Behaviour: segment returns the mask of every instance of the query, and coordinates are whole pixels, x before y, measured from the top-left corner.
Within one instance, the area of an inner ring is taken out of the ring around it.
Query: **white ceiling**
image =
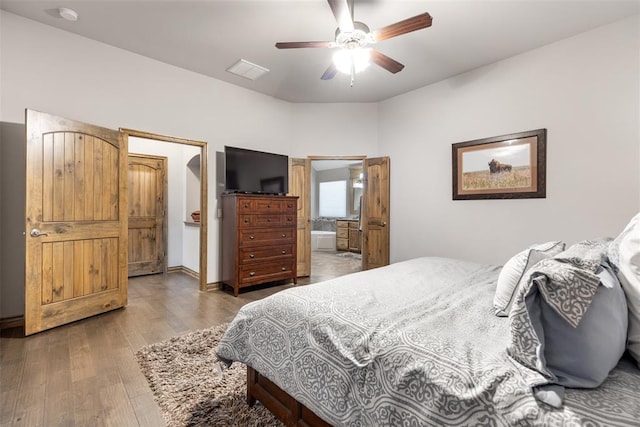
[[[0,0],[1,9],[114,46],[170,64],[291,102],[376,102],[629,16],[640,13],[640,0],[472,0],[411,1],[407,0],[355,0],[354,20],[363,21],[373,30],[428,11],[433,17],[432,27],[382,41],[374,48],[405,65],[405,69],[395,75],[374,65],[357,75],[354,87],[349,87],[349,75],[339,74],[332,80],[322,81],[320,77],[331,62],[331,49],[275,49],[274,44],[279,41],[333,41],[337,24],[326,0],[299,0],[295,1],[247,0]],[[270,69],[269,73],[254,82],[224,71],[241,58]],[[77,11],[80,17],[77,22],[67,22],[57,15],[57,7],[68,7]]]

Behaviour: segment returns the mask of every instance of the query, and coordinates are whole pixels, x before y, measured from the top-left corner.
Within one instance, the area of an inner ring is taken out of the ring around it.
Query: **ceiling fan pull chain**
[[[353,56],[353,52],[351,55],[351,74],[350,87],[353,87],[355,82],[355,73],[356,75],[355,66],[355,62]]]

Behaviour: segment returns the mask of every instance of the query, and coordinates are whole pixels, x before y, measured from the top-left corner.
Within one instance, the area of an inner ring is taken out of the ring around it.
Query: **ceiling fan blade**
[[[404,65],[383,54],[376,50],[372,50],[370,60],[374,63],[392,73],[397,73],[403,69]]]
[[[302,48],[329,48],[334,47],[335,43],[327,41],[309,41],[305,42],[276,42],[275,47],[279,49]]]
[[[338,70],[337,70],[336,66],[332,63],[326,70],[322,76],[321,77],[322,80],[328,80],[333,79],[337,73]]]
[[[407,19],[406,19],[374,31],[373,35],[376,41],[380,41],[421,29],[429,27],[432,25],[432,18],[429,13],[424,13]]]
[[[354,31],[353,18],[352,12],[353,10],[353,0],[328,0],[329,5],[337,21],[340,32],[346,33],[345,32],[349,33]]]

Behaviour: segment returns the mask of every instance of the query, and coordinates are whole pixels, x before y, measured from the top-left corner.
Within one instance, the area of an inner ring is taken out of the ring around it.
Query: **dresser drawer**
[[[262,215],[254,215],[244,214],[239,216],[239,227],[266,227],[271,226],[294,225],[294,216],[290,214],[274,214],[270,215],[266,214]]]
[[[283,228],[267,229],[249,229],[245,230],[243,229],[239,230],[239,244],[243,247],[257,245],[261,246],[266,244],[275,245],[292,242],[295,240],[296,234],[296,229],[292,227],[281,227]]]
[[[269,260],[292,258],[293,254],[293,245],[279,245],[279,246],[244,248],[240,250],[240,263],[246,264]]]
[[[336,241],[336,249],[339,250],[348,250],[349,242],[348,238],[337,238]]]
[[[271,213],[281,213],[283,212],[292,213],[296,212],[297,206],[297,202],[294,200],[275,200],[272,198],[263,199],[259,198],[246,198],[238,201],[238,210],[240,214],[249,213],[262,213],[266,214]]]
[[[294,261],[290,259],[280,262],[260,263],[253,265],[240,266],[239,281],[241,284],[249,284],[267,282],[290,278],[293,271]]]
[[[255,201],[255,208],[256,212],[262,213],[277,212],[286,212],[291,213],[296,212],[297,206],[297,200],[267,200],[259,199]]]
[[[339,238],[343,238],[348,239],[349,235],[349,231],[348,228],[337,228],[336,231],[336,237]]]

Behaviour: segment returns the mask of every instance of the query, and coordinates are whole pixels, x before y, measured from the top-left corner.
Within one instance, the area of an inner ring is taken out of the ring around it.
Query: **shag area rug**
[[[246,404],[246,365],[236,362],[219,373],[215,349],[225,330],[227,325],[223,325],[201,330],[143,347],[136,354],[137,361],[148,381],[168,427],[187,426],[265,426],[283,426],[264,406],[257,402],[252,408]]]

